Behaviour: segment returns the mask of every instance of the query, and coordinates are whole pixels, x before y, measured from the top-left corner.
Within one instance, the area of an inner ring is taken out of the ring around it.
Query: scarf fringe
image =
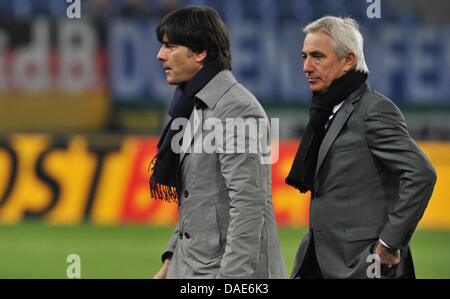
[[[177,190],[179,185],[179,179],[176,174],[179,166],[179,154],[174,152],[171,148],[171,144],[173,137],[177,134],[179,130],[172,130],[171,125],[173,120],[180,117],[189,118],[194,108],[195,102],[194,103],[195,94],[205,87],[221,70],[212,63],[207,63],[184,87],[178,86],[169,107],[168,113],[171,118],[164,129],[157,146],[158,152],[149,165],[148,172],[153,171],[149,181],[151,197],[155,199],[160,199],[170,203],[177,202],[179,198]]]
[[[178,193],[176,188],[171,186],[162,185],[150,179],[149,183],[150,187],[150,189],[151,197],[155,199],[163,200],[169,203],[178,203]]]
[[[151,199],[152,198],[156,200],[163,200],[169,203],[178,203],[178,193],[176,187],[169,186],[160,184],[156,182],[150,177],[149,182]],[[156,159],[157,156],[155,156],[150,163],[148,167],[148,172],[153,171],[155,167]]]
[[[304,182],[301,182],[295,181],[289,178],[286,178],[285,181],[285,183],[293,187],[298,190],[302,193],[307,193],[312,188],[306,187],[305,188]]]

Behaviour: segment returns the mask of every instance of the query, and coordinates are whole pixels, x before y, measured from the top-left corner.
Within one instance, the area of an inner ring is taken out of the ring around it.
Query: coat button
[[[184,192],[184,196],[186,199],[189,195],[189,194],[188,190],[185,190]]]
[[[184,235],[186,238],[186,239],[190,239],[191,237],[189,233],[185,232]]]

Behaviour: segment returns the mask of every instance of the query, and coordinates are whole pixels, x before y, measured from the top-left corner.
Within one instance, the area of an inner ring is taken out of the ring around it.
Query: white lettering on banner
[[[432,27],[426,28],[418,26],[408,28],[385,22],[379,23],[373,25],[361,23],[361,31],[365,40],[365,55],[370,70],[369,83],[375,89],[396,101],[403,101],[427,103],[433,101],[445,101],[449,88],[448,79],[450,75],[450,52],[446,50],[450,42],[448,29]],[[296,22],[289,21],[278,23],[238,19],[229,24],[233,61],[233,73],[238,81],[262,101],[293,102],[309,102],[311,93],[303,72],[300,54],[304,36],[301,32]],[[154,34],[155,25],[153,21],[144,23],[119,21],[112,21],[110,30],[111,72],[113,95],[122,100],[130,100],[147,98],[168,101],[174,91],[167,84],[160,62],[155,58],[160,45]],[[374,18],[381,16],[381,1],[372,1],[369,11]]]
[[[89,24],[84,22],[68,22],[66,21],[58,26],[59,30],[58,38],[59,42],[60,58],[60,85],[64,90],[75,91],[94,87],[98,79],[98,75],[96,72],[96,59],[97,39],[94,32]]]
[[[145,83],[144,78],[145,78],[144,73],[145,62],[142,58],[142,51],[144,51],[145,44],[143,41],[143,37],[138,27],[131,23],[116,22],[112,28],[111,32],[112,42],[110,45],[113,59],[111,60],[113,75],[113,87],[119,95],[125,94],[129,96],[138,96],[140,91]],[[155,57],[149,57],[149,59],[156,59],[156,54]],[[125,58],[129,59],[124,63]]]
[[[241,22],[230,24],[229,29],[230,35],[235,42],[231,41],[231,51],[233,54],[233,71],[237,77],[245,80],[245,87],[252,92],[259,92],[263,85],[261,73],[260,69],[262,65],[266,66],[261,59],[262,54],[266,49],[259,44],[262,40],[260,31],[255,29],[255,24],[249,21],[239,21]],[[269,73],[271,70],[267,70]]]
[[[243,21],[236,23],[231,23],[229,27],[230,32],[233,57],[233,72],[238,80],[249,90],[259,98],[262,97],[270,99],[291,98],[298,99],[299,95],[310,93],[306,80],[303,80],[304,76],[300,59],[299,52],[302,42],[302,35],[299,33],[298,24],[292,22],[288,22],[278,25],[274,23],[259,23],[248,21]]]
[[[112,90],[115,97],[123,100],[148,97],[152,98],[153,100],[170,98],[172,92],[167,83],[161,64],[156,58],[158,51],[161,46],[155,37],[155,29],[160,20],[157,23],[152,21],[144,23],[121,21],[113,21],[109,29],[110,33],[109,47],[110,51],[111,86]]]
[[[429,28],[421,28],[413,32],[409,38],[410,46],[410,62],[408,65],[408,71],[406,75],[408,83],[407,97],[414,99],[413,102],[419,102],[424,99],[440,98],[438,91],[446,88],[442,79],[442,72],[444,71],[444,67],[440,64],[443,62],[435,57],[443,57],[443,55],[440,51],[441,43],[440,38],[436,31]],[[447,87],[450,83],[450,82],[447,82]]]
[[[49,89],[51,84],[49,69],[49,23],[44,19],[37,19],[33,24],[31,32],[31,41],[29,45],[23,48],[17,50],[17,52],[13,66],[13,87],[19,89],[38,91]]]
[[[91,88],[104,83],[99,81],[101,77],[97,68],[97,62],[98,40],[95,29],[89,22],[83,22],[62,20],[54,26],[56,33],[57,44],[56,53],[52,53],[53,49],[50,48],[50,34],[51,30],[49,20],[44,18],[38,18],[30,24],[30,40],[28,44],[14,48],[14,55],[9,55],[6,51],[10,49],[8,33],[0,30],[0,91],[4,92],[9,90],[30,91],[36,92],[56,89],[70,91],[80,91]],[[6,69],[6,65],[11,66]],[[10,67],[11,71],[7,71]]]
[[[400,78],[404,78],[404,72],[407,59],[406,55],[402,55],[402,47],[408,47],[403,41],[404,30],[400,28],[387,25],[382,25],[381,30],[382,34],[369,34],[370,32],[363,30],[362,31],[363,36],[368,36],[365,38],[366,58],[370,73],[368,79],[374,89],[375,88],[380,92],[388,97],[396,92],[401,94],[404,85]],[[383,53],[383,59],[378,59],[380,53]],[[383,74],[383,76],[378,76],[375,74]],[[367,46],[368,44],[373,46]]]
[[[373,88],[396,101],[404,100],[410,103],[435,103],[439,101],[445,101],[449,90],[450,62],[450,55],[445,51],[447,42],[450,46],[450,39],[444,38],[447,29],[438,30],[431,28],[404,28],[387,25],[382,25],[381,29],[375,33],[364,30],[363,35],[368,37],[365,41],[366,46],[367,61],[370,70],[369,81]],[[383,59],[379,59],[379,54],[383,52]]]

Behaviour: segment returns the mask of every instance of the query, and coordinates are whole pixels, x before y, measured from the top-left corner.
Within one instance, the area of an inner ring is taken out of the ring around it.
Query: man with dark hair
[[[178,85],[169,109],[170,119],[158,143],[158,152],[152,163],[153,172],[150,179],[150,190],[153,198],[178,203],[179,221],[162,256],[163,265],[154,278],[282,278],[287,277],[284,261],[277,232],[271,196],[271,163],[263,163],[262,151],[252,152],[248,150],[255,141],[257,150],[269,141],[256,136],[269,136],[268,126],[259,134],[238,135],[233,125],[231,133],[223,140],[224,132],[235,119],[250,120],[264,120],[267,124],[267,117],[261,105],[251,93],[238,83],[230,71],[232,67],[228,31],[216,11],[208,7],[190,6],[173,11],[164,18],[157,29],[157,36],[162,45],[157,57],[162,63],[169,84]],[[242,150],[230,151],[228,144],[236,141]],[[180,119],[187,120],[180,126]],[[215,134],[210,134],[213,126]]]
[[[296,278],[415,278],[409,242],[413,233],[425,210],[432,193],[436,179],[436,172],[428,159],[409,135],[404,118],[393,102],[370,88],[366,82],[368,71],[363,52],[363,38],[358,29],[358,25],[353,19],[327,16],[317,20],[305,27],[306,36],[303,44],[302,55],[304,62],[303,68],[313,95],[310,112],[310,119],[286,182],[302,192],[311,191],[310,210],[310,230],[303,240],[298,250],[293,271],[291,277]]]

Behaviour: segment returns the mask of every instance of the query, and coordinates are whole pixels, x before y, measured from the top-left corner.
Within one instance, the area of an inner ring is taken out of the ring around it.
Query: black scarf
[[[347,98],[367,80],[367,74],[353,70],[343,76],[333,81],[326,92],[320,95],[315,93],[313,95],[310,110],[310,119],[308,123],[302,140],[295,157],[289,174],[285,182],[304,193],[313,189],[313,182],[315,174],[319,150],[326,133],[325,126],[333,112],[333,108],[338,104]]]
[[[165,128],[157,144],[158,151],[149,166],[153,172],[149,180],[151,195],[154,199],[159,199],[171,202],[178,202],[179,185],[178,170],[179,162],[179,153],[175,153],[171,148],[172,138],[181,130],[172,130],[171,125],[174,119],[179,118],[189,119],[195,104],[195,95],[213,78],[220,72],[213,64],[206,64],[186,85],[177,87],[169,107],[168,113],[171,118]]]

